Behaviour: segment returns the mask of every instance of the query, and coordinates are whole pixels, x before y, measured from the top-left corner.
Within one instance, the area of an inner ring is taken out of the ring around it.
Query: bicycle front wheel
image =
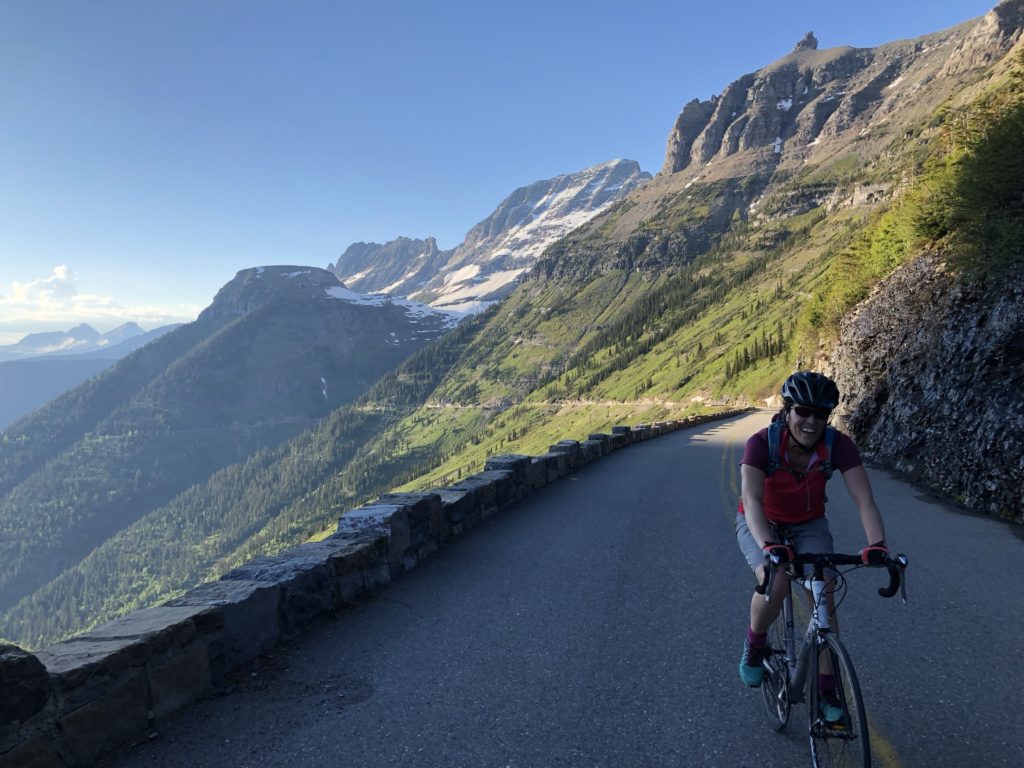
[[[867,719],[859,686],[849,655],[839,640],[830,633],[819,640],[817,672],[831,676],[835,686],[828,685],[828,690],[819,690],[817,674],[809,676],[808,717],[812,758],[815,768],[871,768],[871,753]]]

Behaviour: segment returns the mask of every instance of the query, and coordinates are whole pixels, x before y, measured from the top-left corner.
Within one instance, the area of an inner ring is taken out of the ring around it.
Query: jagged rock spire
[[[818,40],[811,31],[808,31],[800,41],[796,45],[793,52],[797,52],[807,50],[816,50],[818,47]]]

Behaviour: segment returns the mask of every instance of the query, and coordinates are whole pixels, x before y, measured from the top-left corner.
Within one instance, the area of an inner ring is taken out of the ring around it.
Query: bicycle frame
[[[789,690],[788,695],[791,703],[801,703],[805,701],[804,690],[810,663],[812,649],[818,651],[818,637],[820,633],[831,631],[831,627],[827,600],[825,596],[826,581],[812,578],[803,579],[802,585],[805,590],[809,584],[815,607],[809,620],[803,641],[798,654],[796,647],[795,624],[795,613],[793,601],[793,584],[794,578],[787,575],[787,590],[783,600],[782,614],[784,622],[784,644],[785,655],[783,659],[786,665]]]

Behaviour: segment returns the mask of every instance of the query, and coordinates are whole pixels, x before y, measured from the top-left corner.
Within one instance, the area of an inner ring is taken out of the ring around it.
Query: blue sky
[[[312,1],[228,0],[2,0],[0,18],[0,345],[37,330],[64,329],[86,320],[102,332],[130,319],[146,328],[193,318],[240,268],[273,264],[328,265],[352,242],[435,236],[443,249],[452,247],[516,187],[618,158],[631,158],[653,174],[661,165],[667,135],[684,103],[719,93],[731,81],[788,53],[806,31],[814,31],[821,48],[848,45],[867,47],[942,29],[985,13],[996,0],[861,0],[855,3],[650,0],[492,3],[451,0]]]

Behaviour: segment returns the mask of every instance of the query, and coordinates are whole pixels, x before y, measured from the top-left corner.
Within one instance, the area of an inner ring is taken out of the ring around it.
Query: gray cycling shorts
[[[827,519],[822,516],[805,522],[783,526],[772,526],[778,533],[780,542],[788,538],[796,554],[834,552],[834,546]],[[737,542],[747,562],[753,568],[764,565],[764,556],[760,544],[755,541],[747,525],[745,515],[737,514],[735,525]]]

